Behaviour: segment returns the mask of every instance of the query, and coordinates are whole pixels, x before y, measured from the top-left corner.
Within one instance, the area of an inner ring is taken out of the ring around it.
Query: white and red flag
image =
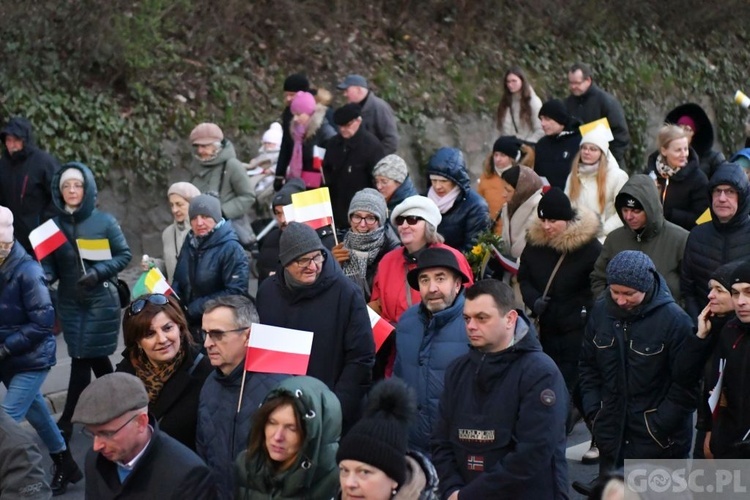
[[[367,306],[368,313],[375,343],[375,351],[378,352],[385,341],[394,330],[396,328],[379,315],[371,308]]]
[[[246,371],[295,375],[306,375],[308,367],[313,338],[313,332],[290,329],[252,323],[248,340],[245,364]]]
[[[40,261],[64,244],[67,240],[64,234],[55,223],[53,219],[51,219],[33,230],[29,234],[29,239],[37,259]]]

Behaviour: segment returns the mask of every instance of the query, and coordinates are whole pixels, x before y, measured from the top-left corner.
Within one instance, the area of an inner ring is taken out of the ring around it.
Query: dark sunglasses
[[[166,295],[160,294],[151,294],[138,299],[137,299],[130,304],[128,311],[130,315],[136,315],[140,313],[145,307],[148,302],[154,305],[162,306],[168,304],[168,299]]]
[[[411,226],[416,225],[419,221],[424,220],[423,218],[418,216],[411,215],[409,216],[397,216],[395,219],[396,226],[401,226],[405,222]]]

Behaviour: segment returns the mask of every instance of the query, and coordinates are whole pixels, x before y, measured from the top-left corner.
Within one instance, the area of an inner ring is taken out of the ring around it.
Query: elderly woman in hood
[[[240,454],[236,461],[237,493],[234,497],[239,500],[268,499],[328,499],[334,496],[338,488],[338,471],[336,456],[342,423],[341,406],[334,393],[329,390],[325,384],[313,377],[301,376],[286,379],[267,395],[263,403],[254,415],[247,450]]]
[[[466,251],[471,249],[479,233],[487,229],[490,225],[489,210],[486,201],[478,194],[470,188],[470,181],[463,154],[458,148],[441,148],[433,155],[428,164],[428,174],[431,185],[426,196],[437,205],[442,217],[438,230],[443,235],[446,244],[460,251]]]
[[[530,168],[523,166],[514,166],[504,172],[501,177],[504,182],[504,188],[506,189],[508,201],[503,208],[501,216],[503,227],[502,237],[503,241],[503,251],[514,259],[518,259],[521,255],[526,244],[526,232],[536,218],[537,206],[541,198],[543,184],[541,178]]]

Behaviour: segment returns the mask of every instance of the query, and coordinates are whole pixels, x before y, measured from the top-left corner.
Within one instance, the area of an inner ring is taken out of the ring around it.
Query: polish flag
[[[299,193],[292,194],[292,203],[294,210],[294,220],[306,224],[314,229],[324,227],[333,223],[333,214],[328,187],[324,187]]]
[[[518,274],[519,266],[518,262],[505,256],[493,245],[491,245],[492,251],[496,258],[504,269],[514,276]]]
[[[245,371],[269,373],[276,373],[292,375],[305,375],[307,371],[313,339],[313,332],[296,330],[253,323],[248,340],[245,364]]]
[[[385,320],[371,308],[367,306],[368,313],[375,343],[375,351],[378,352],[389,335],[394,331],[395,327]]]
[[[323,161],[326,153],[326,149],[318,146],[313,146],[313,159],[312,166],[316,171],[320,172],[322,169]]]
[[[55,223],[53,219],[51,219],[33,230],[29,234],[29,239],[37,259],[40,261],[64,244],[67,240],[64,234]]]
[[[150,293],[168,295],[172,295],[173,290],[160,270],[154,267],[150,269],[146,275],[144,282],[145,287]]]

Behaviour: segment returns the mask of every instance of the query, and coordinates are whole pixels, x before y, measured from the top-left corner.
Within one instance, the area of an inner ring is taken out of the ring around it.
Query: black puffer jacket
[[[711,189],[724,183],[733,187],[738,191],[738,209],[734,216],[726,223],[719,222],[711,207],[712,221],[694,227],[688,237],[683,258],[680,285],[686,311],[692,318],[696,318],[707,302],[708,284],[711,273],[721,265],[735,260],[747,258],[750,253],[750,201],[748,197],[750,190],[747,177],[737,164],[726,163],[718,168],[709,184],[706,196],[710,196]]]
[[[581,135],[578,127],[582,124],[578,121],[571,118],[570,122],[560,134],[553,136],[546,135],[538,141],[535,150],[534,171],[541,177],[545,177],[551,186],[564,190],[566,182],[571,170],[573,160],[580,147]]]
[[[656,282],[639,307],[631,311],[626,311],[617,306],[608,293],[596,301],[587,323],[579,367],[583,413],[593,422],[593,432],[603,460],[609,465],[623,465],[619,461],[623,458],[651,459],[687,457],[692,438],[692,414],[696,407],[697,385],[686,381],[695,379],[689,372],[690,365],[677,363],[678,355],[693,330],[692,321],[674,301],[663,278],[656,273]]]

